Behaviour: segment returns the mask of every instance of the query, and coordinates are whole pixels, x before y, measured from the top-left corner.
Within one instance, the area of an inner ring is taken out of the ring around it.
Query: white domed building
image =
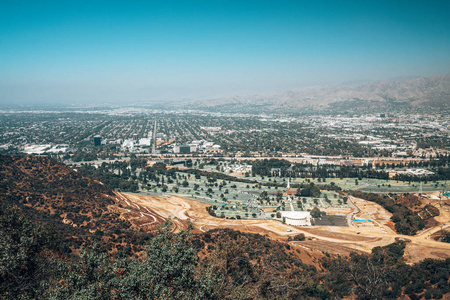
[[[311,226],[311,217],[310,212],[306,211],[281,211],[281,216],[285,219],[285,223],[289,225],[298,226]]]

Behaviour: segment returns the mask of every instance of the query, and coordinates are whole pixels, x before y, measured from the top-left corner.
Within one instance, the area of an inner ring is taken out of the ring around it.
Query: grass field
[[[322,191],[320,197],[299,197],[291,196],[292,207],[287,196],[280,198],[277,194],[285,192],[285,188],[270,187],[253,183],[246,183],[219,179],[211,183],[206,176],[201,176],[197,180],[193,174],[178,172],[176,181],[166,184],[168,188],[164,191],[159,187],[154,186],[149,190],[141,190],[142,193],[149,195],[161,195],[161,193],[175,194],[201,201],[216,207],[215,214],[228,218],[244,218],[272,219],[277,211],[293,210],[298,211],[308,211],[317,206],[320,210],[329,210],[332,214],[337,210],[345,210],[349,207],[338,193],[327,191]],[[364,192],[381,193],[409,193],[446,190],[447,186],[447,181],[419,183],[415,182],[404,182],[393,180],[367,179],[356,180],[352,178],[334,178],[318,179],[266,177],[257,176],[253,177],[247,177],[238,174],[237,178],[243,178],[262,183],[276,183],[285,185],[289,179],[292,187],[298,184],[307,184],[311,182],[317,184],[329,184],[333,182],[343,190],[359,190]],[[203,170],[211,172],[219,172],[215,165],[204,165]],[[267,192],[267,197],[260,200],[260,193]],[[185,179],[188,184],[181,184]],[[229,175],[229,172],[220,172]]]
[[[211,185],[207,181],[207,176],[202,176],[196,180],[194,175],[189,175],[185,173],[179,173],[185,176],[189,186],[183,186],[178,183],[168,184],[168,193],[172,193],[202,201],[216,207],[215,213],[219,216],[230,218],[239,217],[243,219],[249,218],[272,219],[276,212],[285,210],[308,211],[316,206],[320,209],[344,209],[349,208],[340,195],[334,192],[322,191],[320,197],[292,197],[292,208],[287,196],[277,199],[277,193],[285,192],[285,188],[270,187],[233,181],[218,180]],[[357,180],[353,178],[326,178],[325,180],[297,178],[289,179],[292,185],[312,182],[316,184],[329,183],[333,182],[344,190],[358,190],[375,193],[407,193],[420,192],[420,183],[397,182],[396,180],[365,179]],[[445,190],[447,182],[422,182],[422,192]],[[288,178],[249,177],[239,176],[239,178],[251,179],[261,183],[266,182],[287,183]],[[207,165],[203,170],[217,172],[216,167]],[[261,192],[267,192],[267,198],[263,200],[259,199]],[[266,207],[276,208],[276,211],[261,211]],[[195,185],[199,185],[197,189],[193,189]]]

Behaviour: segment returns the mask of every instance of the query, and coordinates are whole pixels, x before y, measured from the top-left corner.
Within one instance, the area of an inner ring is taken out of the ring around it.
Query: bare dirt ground
[[[351,208],[322,208],[321,211],[325,211],[327,215],[346,215],[352,211]]]
[[[376,246],[384,246],[391,243],[400,238],[409,241],[406,250],[405,257],[410,264],[427,258],[445,258],[450,257],[450,244],[434,241],[430,236],[437,231],[442,229],[440,225],[422,232],[415,236],[404,236],[398,234],[388,226],[391,214],[377,204],[353,197],[349,197],[354,206],[359,212],[352,217],[356,219],[369,219],[374,222],[354,222],[348,227],[323,226],[307,227],[300,227],[290,226],[274,220],[235,220],[218,218],[209,215],[206,209],[209,205],[200,201],[173,195],[168,195],[161,197],[155,197],[136,194],[118,194],[131,206],[137,207],[139,211],[135,213],[131,222],[147,230],[154,230],[155,226],[165,220],[170,219],[174,224],[173,230],[178,231],[186,228],[189,221],[193,224],[194,232],[200,233],[216,228],[229,228],[246,232],[263,234],[280,241],[286,242],[288,238],[300,233],[304,233],[308,240],[300,242],[290,242],[292,246],[310,250],[347,255],[352,251],[369,252]],[[439,217],[439,222],[445,227],[449,226],[450,218],[450,211],[444,211]]]

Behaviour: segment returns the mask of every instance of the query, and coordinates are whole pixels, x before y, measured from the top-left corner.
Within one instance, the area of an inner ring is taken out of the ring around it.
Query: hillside
[[[217,112],[250,113],[284,113],[288,112],[299,113],[305,110],[309,111],[335,109],[343,109],[386,108],[448,108],[450,103],[450,75],[417,78],[403,81],[381,81],[368,83],[358,87],[347,87],[343,86],[305,89],[296,91],[288,91],[276,94],[266,95],[239,96],[180,103],[171,105],[175,108],[190,109],[198,109]]]
[[[72,293],[83,299],[89,289],[93,286],[97,296],[103,295],[112,296],[115,289],[120,290],[120,295],[127,299],[152,295],[156,298],[166,295],[191,299],[186,293],[205,293],[203,298],[220,298],[230,295],[241,297],[248,294],[250,298],[260,298],[264,292],[265,298],[276,298],[300,295],[327,294],[311,278],[322,276],[316,273],[316,268],[302,263],[299,250],[295,251],[288,246],[257,234],[248,234],[230,230],[214,230],[207,234],[193,235],[183,232],[176,234],[170,232],[178,228],[170,225],[156,231],[148,226],[138,227],[142,221],[138,214],[131,215],[134,205],[136,210],[142,210],[141,206],[130,202],[101,183],[83,175],[50,158],[38,156],[25,157],[11,156],[0,156],[0,291],[0,299],[16,299],[23,295],[33,298],[70,298]],[[125,281],[139,282],[146,279],[165,290],[152,289],[142,283],[136,293],[121,289],[117,284],[124,286],[116,278],[117,274]],[[140,267],[142,261],[129,258],[128,254],[139,252],[148,263],[148,270]],[[308,291],[287,288],[283,286],[286,282],[292,286],[304,285],[306,277]],[[151,263],[157,262],[164,263],[164,269],[152,269]],[[212,280],[220,280],[221,284],[215,287],[208,274],[215,272]],[[52,288],[43,291],[39,285],[40,280]],[[135,230],[142,228],[155,232],[156,236]],[[86,252],[80,248],[92,248],[93,242],[97,242],[100,246]],[[88,252],[90,271],[85,269],[86,254]],[[100,290],[101,285],[110,285],[116,288]],[[173,272],[168,270],[172,265],[177,265]],[[172,273],[165,279],[164,272]],[[79,256],[70,254],[70,252],[79,252]],[[124,270],[122,275],[115,270]],[[109,261],[112,256],[118,260]],[[185,282],[185,276],[192,278]],[[301,272],[303,276],[293,276]],[[277,286],[273,291],[270,285]],[[109,253],[108,257],[101,253]]]
[[[131,224],[115,212],[118,208],[118,201],[113,191],[102,184],[79,174],[65,165],[48,158],[36,156],[29,157],[0,156],[0,201],[12,207],[16,207],[28,218],[38,224],[52,229],[65,251],[77,249],[83,245],[88,245],[95,241],[100,243],[110,250],[122,250],[125,243],[137,244],[138,236],[137,232],[131,229]],[[140,247],[134,247],[135,251]]]
[[[117,194],[102,184],[79,174],[66,166],[46,157],[22,157],[0,156],[0,298],[5,299],[160,299],[334,299],[348,297],[360,299],[390,299],[408,295],[410,300],[425,297],[441,298],[449,292],[449,260],[428,260],[411,266],[404,264],[405,241],[374,248],[371,254],[353,253],[349,257],[332,255],[323,249],[320,254],[287,242],[279,242],[266,235],[215,228],[195,235],[187,229],[173,233],[173,224],[167,223],[156,230],[151,227],[152,235],[136,231],[144,215],[156,213],[128,199],[119,200],[122,194]],[[127,255],[144,247],[146,252],[138,257]],[[134,225],[122,219],[123,215],[132,214],[133,206],[138,213],[128,217]],[[69,249],[79,250],[80,246],[88,246],[76,255],[69,255]],[[187,227],[192,226],[175,217],[173,221]],[[90,245],[96,240],[100,247]],[[163,218],[155,218],[157,224]],[[186,206],[182,211],[188,213]]]

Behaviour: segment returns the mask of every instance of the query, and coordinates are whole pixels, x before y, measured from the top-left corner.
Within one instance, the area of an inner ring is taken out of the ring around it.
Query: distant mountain
[[[413,108],[418,107],[448,108],[450,103],[450,75],[437,76],[409,79],[400,78],[396,80],[373,82],[356,87],[348,87],[344,86],[316,88],[292,91],[269,95],[238,96],[206,100],[193,101],[173,104],[173,108],[206,110],[207,111],[252,113],[269,112],[277,113],[284,112],[298,112],[305,109],[312,110],[319,110],[351,107],[355,108],[360,107],[409,107]]]
[[[441,75],[443,76],[426,77],[403,81],[385,81],[369,83],[356,89],[368,95],[374,95],[381,97],[386,101],[401,102],[406,102],[413,106],[447,107],[450,103],[450,75]]]

